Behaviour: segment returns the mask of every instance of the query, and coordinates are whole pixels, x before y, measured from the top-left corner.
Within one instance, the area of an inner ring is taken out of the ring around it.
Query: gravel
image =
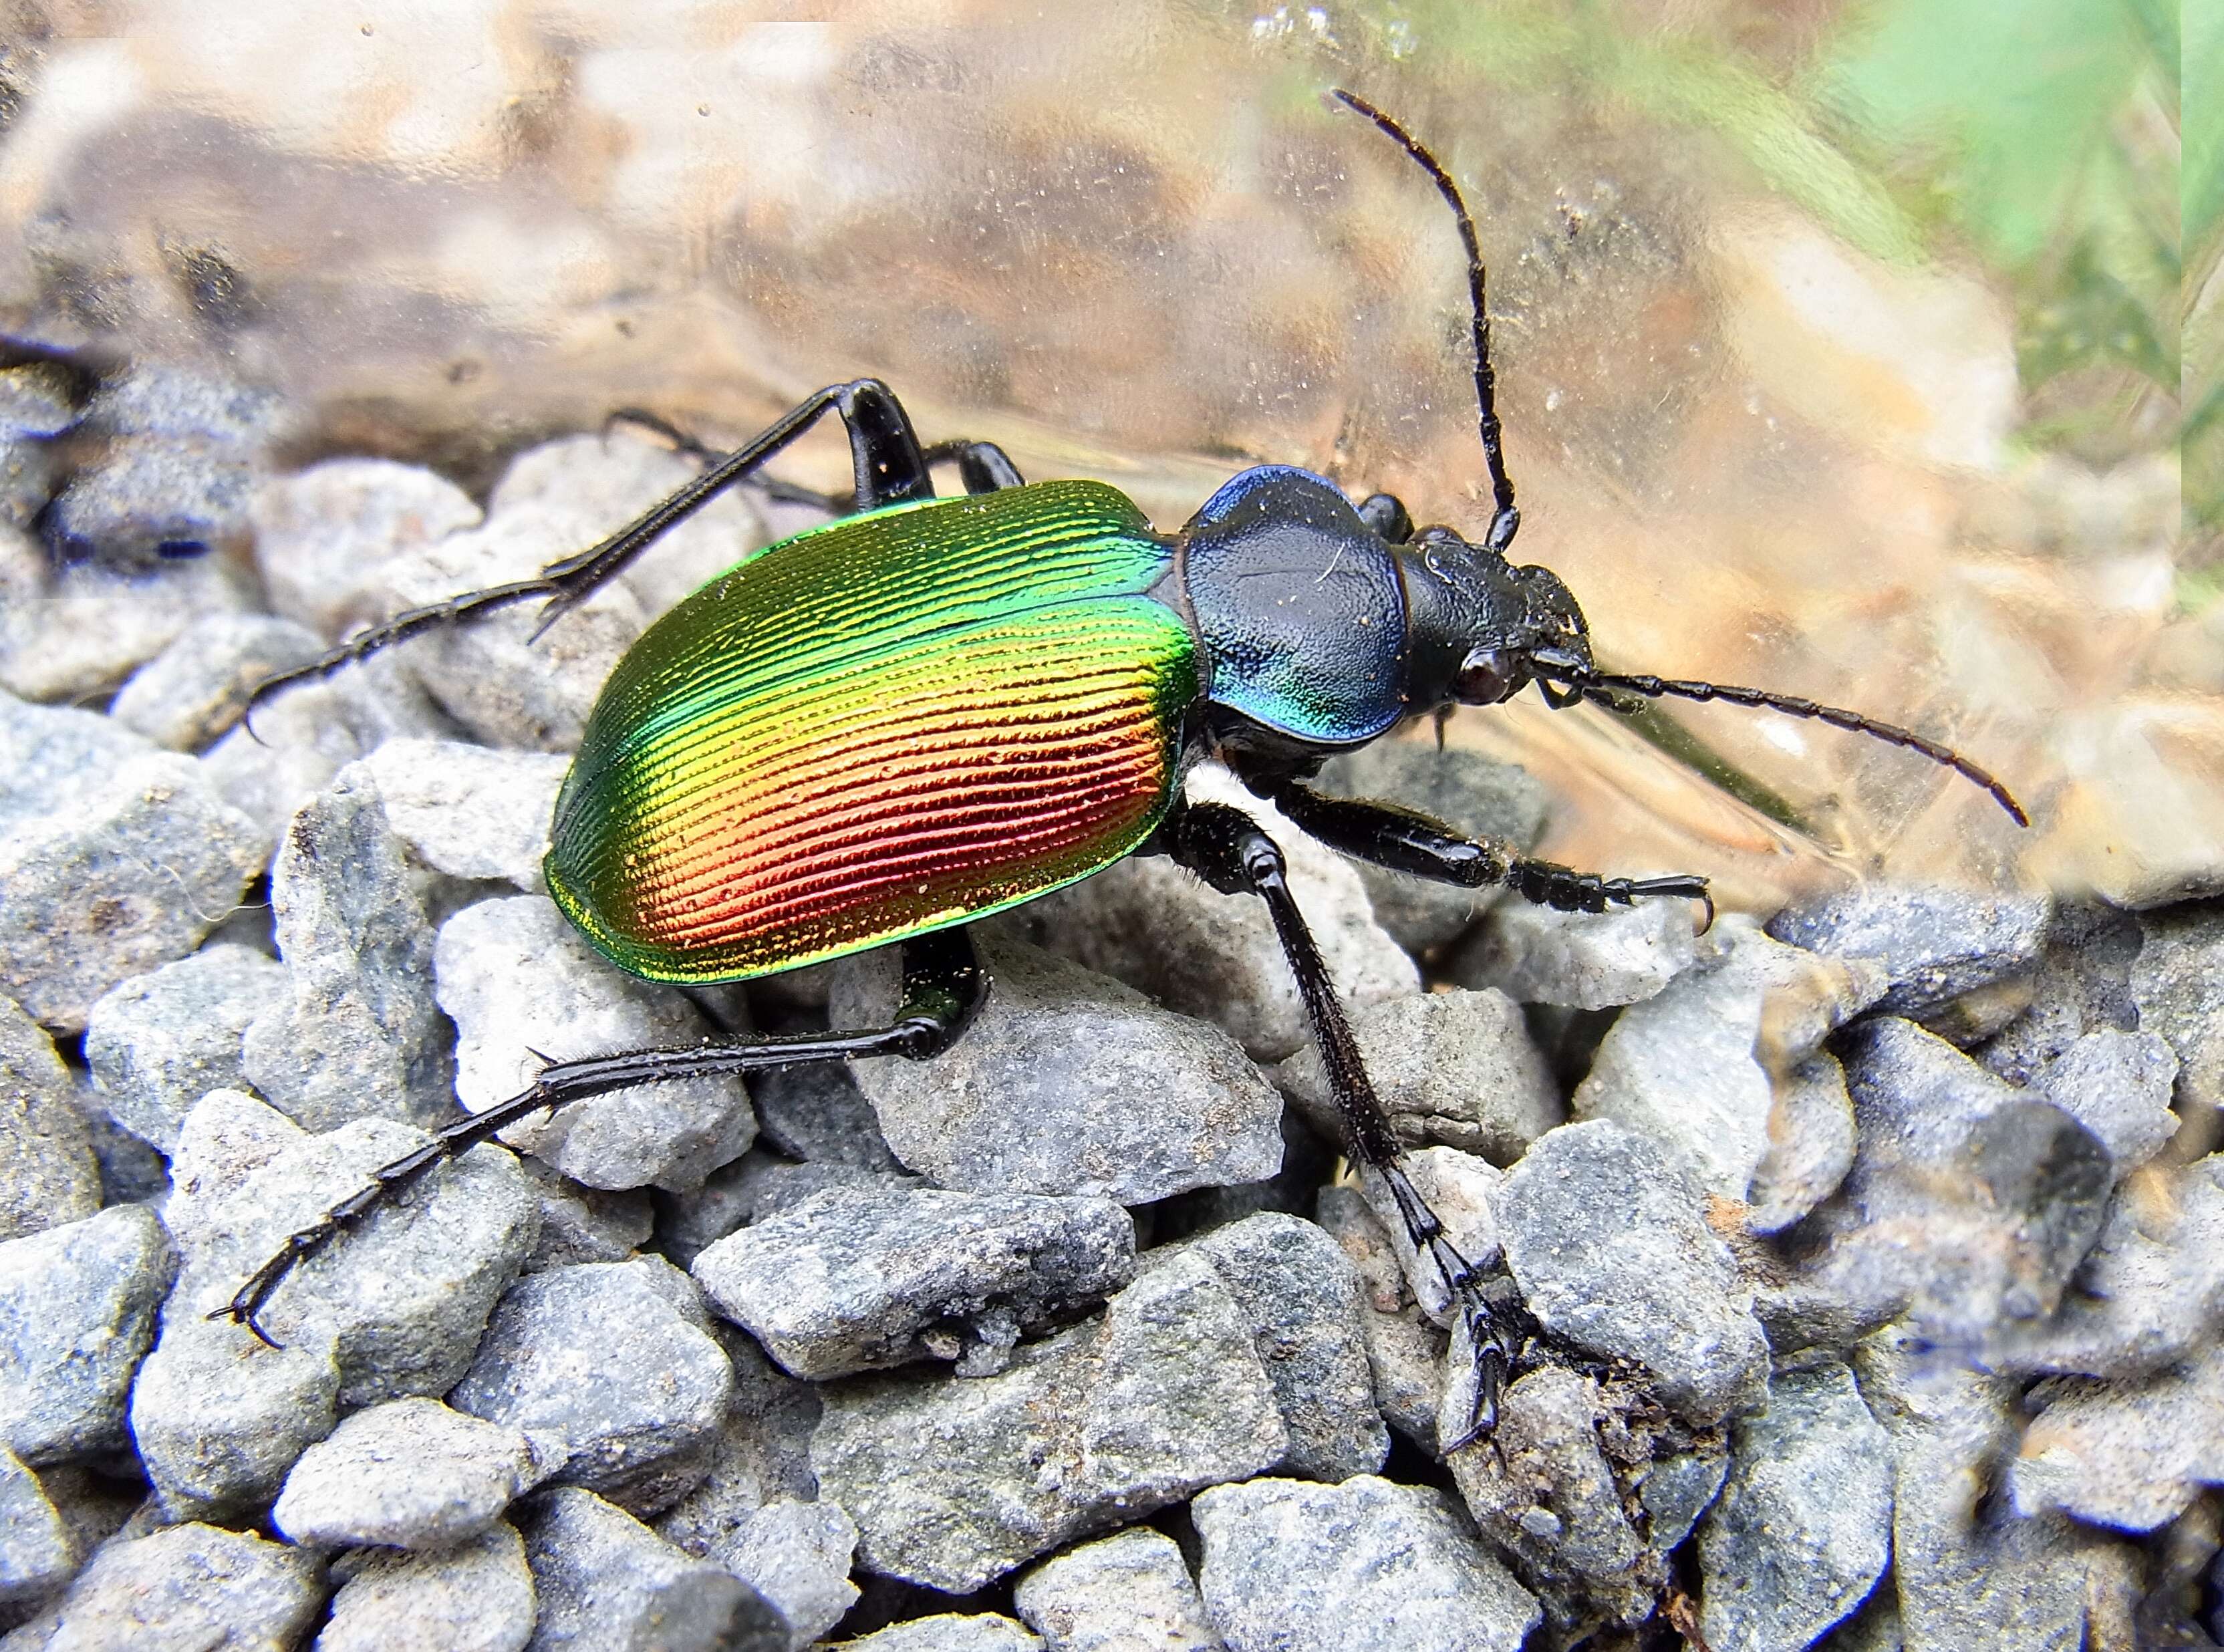
[[[1223,1644],[1208,1620],[1202,1598],[1178,1545],[1160,1533],[1140,1526],[1074,1548],[1032,1569],[1018,1580],[1014,1591],[1014,1605],[1029,1627],[1040,1635],[1049,1652],[1222,1652]]]
[[[0,1605],[48,1595],[67,1583],[81,1560],[71,1532],[35,1474],[13,1453],[0,1448]]]
[[[2058,1378],[2039,1385],[2031,1398],[2041,1406],[2025,1434],[2010,1475],[2015,1506],[2025,1515],[2058,1509],[2085,1522],[2139,1533],[2151,1532],[2183,1512],[2203,1486],[2224,1483],[2224,1349],[2212,1344],[2194,1358],[2132,1386],[2082,1378]]]
[[[240,720],[254,689],[266,678],[312,661],[323,652],[323,640],[303,626],[271,615],[217,612],[193,621],[159,655],[132,674],[109,709],[111,718],[163,747],[186,753],[203,751]]]
[[[1450,974],[1459,984],[1472,989],[1496,989],[1517,1002],[1595,1010],[1637,1003],[1652,997],[1692,962],[1695,955],[1694,921],[1690,903],[1655,899],[1595,915],[1566,913],[1516,899],[1493,906],[1485,921],[1450,961]]]
[[[11,1453],[35,1465],[88,1458],[124,1447],[125,1405],[136,1371],[153,1340],[156,1312],[169,1290],[177,1265],[169,1238],[156,1217],[142,1206],[122,1205],[37,1233],[0,1243],[0,1438]]]
[[[350,1550],[333,1561],[332,1573],[339,1581],[327,1622],[314,1643],[314,1652],[523,1652],[533,1635],[536,1614],[534,1583],[522,1541],[514,1527],[499,1523],[478,1535],[429,1554],[385,1548]]]
[[[94,1003],[88,1016],[84,1054],[114,1122],[166,1154],[173,1153],[183,1118],[211,1090],[247,1088],[243,1045],[248,1029],[291,983],[287,968],[253,947],[221,942],[116,987]]]
[[[395,832],[422,864],[458,879],[505,883],[529,894],[547,892],[540,865],[548,848],[551,816],[569,760],[552,754],[498,750],[459,741],[401,737],[386,740],[364,757]]]
[[[1998,1030],[2034,1001],[2033,983],[2051,909],[2050,901],[2042,896],[1995,896],[1886,884],[1861,884],[1813,902],[1794,905],[1770,921],[1767,932],[1777,939],[1829,958],[1873,959],[1885,970],[1889,987],[1874,1005],[1879,1013],[1918,1020],[1958,1042],[1973,1042]]]
[[[539,1495],[522,1525],[538,1610],[529,1645],[533,1652],[653,1645],[662,1652],[788,1652],[788,1626],[772,1605],[732,1573],[675,1549],[633,1517],[586,1490],[564,1486]]]
[[[357,1411],[294,1462],[272,1512],[274,1526],[293,1542],[325,1547],[372,1545],[419,1550],[444,1548],[487,1533],[512,1501],[542,1478],[547,1468],[522,1430],[458,1413],[435,1400],[412,1397]]]
[[[85,1119],[75,1104],[73,1082],[46,1032],[12,1001],[0,995],[0,1242],[92,1216],[100,1207],[100,1174]]]
[[[79,1652],[79,1649],[130,1648],[132,1652],[201,1652],[291,1646],[313,1624],[324,1599],[322,1561],[311,1552],[203,1523],[190,1522],[101,1545],[64,1594],[8,1636],[8,1652]]]

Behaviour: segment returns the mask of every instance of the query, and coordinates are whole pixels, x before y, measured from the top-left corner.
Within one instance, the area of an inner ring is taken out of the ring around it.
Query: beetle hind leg
[[[1414,1249],[1434,1262],[1459,1313],[1474,1361],[1469,1427],[1442,1444],[1447,1453],[1488,1433],[1494,1425],[1499,1396],[1512,1370],[1514,1339],[1513,1319],[1488,1300],[1482,1272],[1458,1250],[1403,1167],[1403,1150],[1368,1078],[1327,968],[1288,887],[1282,851],[1256,823],[1237,809],[1215,803],[1181,804],[1163,826],[1154,846],[1223,893],[1258,895],[1264,900],[1299,991],[1353,1157],[1383,1178]]]
[[[292,1269],[388,1203],[428,1171],[531,1116],[596,1095],[672,1079],[746,1073],[810,1062],[892,1055],[922,1060],[938,1054],[961,1035],[985,998],[989,983],[963,927],[915,938],[903,944],[901,1003],[888,1026],[864,1029],[765,1035],[550,1062],[524,1092],[442,1130],[422,1147],[372,1172],[369,1182],[289,1237],[210,1319],[228,1318],[276,1347],[258,1320],[261,1310]]]

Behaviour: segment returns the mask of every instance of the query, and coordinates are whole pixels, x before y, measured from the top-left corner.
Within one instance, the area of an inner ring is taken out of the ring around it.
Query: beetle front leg
[[[289,1237],[210,1319],[229,1318],[274,1347],[278,1345],[258,1322],[262,1307],[292,1269],[387,1203],[437,1164],[454,1158],[523,1119],[591,1096],[668,1079],[747,1073],[819,1061],[892,1055],[922,1060],[941,1053],[963,1033],[986,997],[989,984],[968,934],[961,926],[903,943],[901,1004],[890,1025],[869,1029],[760,1036],[550,1062],[522,1092],[444,1129],[420,1148],[373,1171],[368,1183]]]
[[[1510,840],[1469,837],[1422,813],[1385,803],[1329,797],[1298,783],[1286,783],[1270,793],[1273,800],[1302,830],[1348,856],[1385,868],[1469,889],[1502,885],[1528,901],[1564,911],[1605,912],[1608,905],[1633,905],[1638,897],[1661,896],[1702,902],[1709,927],[1716,913],[1706,878],[1694,875],[1608,878],[1523,856]]]
[[[1161,828],[1156,846],[1223,894],[1254,893],[1264,900],[1304,1003],[1351,1155],[1379,1174],[1387,1184],[1415,1251],[1433,1260],[1462,1314],[1474,1358],[1474,1401],[1469,1428],[1444,1446],[1448,1453],[1494,1427],[1498,1399],[1513,1367],[1508,1330],[1482,1291],[1482,1274],[1461,1254],[1403,1168],[1403,1155],[1387,1113],[1372,1086],[1332,981],[1289,887],[1282,851],[1254,821],[1235,808],[1213,802],[1180,805]]]

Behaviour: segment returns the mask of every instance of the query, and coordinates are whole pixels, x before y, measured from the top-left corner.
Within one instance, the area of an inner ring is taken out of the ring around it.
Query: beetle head
[[[1594,669],[1587,623],[1572,595],[1559,577],[1544,566],[1511,565],[1499,551],[1463,541],[1447,528],[1425,529],[1394,549],[1404,581],[1409,613],[1407,698],[1418,710],[1454,704],[1488,705],[1508,700],[1534,680],[1549,704],[1561,707],[1583,697],[1566,682],[1588,677]]]

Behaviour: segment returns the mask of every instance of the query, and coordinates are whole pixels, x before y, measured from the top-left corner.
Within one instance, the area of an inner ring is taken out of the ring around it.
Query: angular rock
[[[610,1191],[587,1187],[572,1181],[533,1158],[518,1161],[534,1187],[540,1210],[539,1237],[523,1269],[528,1273],[584,1263],[615,1263],[628,1260],[648,1242],[654,1229],[655,1206],[646,1190]]]
[[[704,1475],[733,1389],[733,1368],[704,1328],[706,1320],[694,1283],[660,1258],[643,1256],[625,1263],[552,1269],[521,1279],[498,1305],[473,1364],[448,1396],[458,1410],[523,1430],[543,1453],[569,1458],[553,1481],[596,1491],[630,1511],[652,1512],[674,1502]]]
[[[785,1503],[813,1503],[820,1492],[810,1460],[810,1440],[822,1415],[820,1389],[781,1372],[748,1335],[714,1321],[713,1335],[733,1362],[735,1389],[702,1481],[654,1520],[658,1534],[697,1558],[717,1560],[740,1548],[747,1529],[763,1510]]]
[[[212,557],[126,570],[67,560],[55,566],[41,547],[9,528],[0,527],[0,559],[13,547],[22,548],[7,602],[0,604],[0,687],[30,700],[62,704],[97,700],[111,693],[137,669],[161,655],[198,617],[248,608],[250,596],[228,560]],[[10,474],[7,459],[0,455],[0,514],[9,511],[10,485],[28,479]]]
[[[563,1486],[536,1497],[522,1526],[539,1612],[530,1645],[534,1652],[625,1646],[656,1647],[660,1652],[788,1652],[787,1628],[776,1611],[746,1584],[722,1568],[683,1554],[620,1510],[584,1490]]]
[[[522,1431],[456,1412],[429,1397],[391,1401],[353,1414],[294,1463],[271,1516],[276,1529],[295,1543],[334,1547],[367,1545],[427,1550],[448,1547],[490,1531],[511,1501],[538,1482],[547,1470]]]
[[[365,757],[394,829],[420,861],[436,870],[467,881],[506,881],[528,893],[546,893],[540,863],[547,851],[552,810],[570,763],[565,757],[539,753],[500,750],[456,741],[399,738],[386,741]]]
[[[272,897],[279,948],[290,984],[247,1029],[243,1067],[258,1092],[306,1129],[321,1132],[363,1117],[394,1117],[431,1127],[447,1122],[454,1104],[447,1029],[433,1001],[429,974],[433,938],[374,783],[366,771],[351,769],[294,817],[272,867]]]
[[[1017,909],[997,927],[1144,993],[1168,1009],[1220,1025],[1255,1060],[1268,1063],[1290,1055],[1311,1038],[1292,975],[1262,902],[1253,896],[1221,895],[1166,858],[1130,858],[1075,885]],[[1229,803],[1255,819],[1284,852],[1291,888],[1347,1010],[1417,993],[1419,976],[1412,959],[1375,921],[1354,864],[1308,837],[1216,767],[1204,767],[1187,775],[1185,791],[1193,800]]]
[[[80,1554],[66,1522],[37,1478],[12,1453],[0,1448],[0,1604],[39,1598],[65,1585],[77,1568]]]
[[[10,440],[52,436],[73,427],[82,416],[79,385],[75,371],[58,362],[35,361],[0,370],[0,436]]]
[[[79,1031],[92,1003],[115,984],[188,953],[236,902],[261,864],[260,835],[249,820],[222,802],[195,760],[155,748],[110,720],[85,712],[33,706],[0,694],[0,883],[9,897],[0,911],[0,987],[35,1018],[60,1031]]]
[[[1501,993],[1488,990],[1418,994],[1359,1007],[1349,1018],[1367,1071],[1401,1142],[1409,1146],[1443,1144],[1508,1165],[1540,1134],[1562,1120],[1565,1110],[1543,1057],[1529,1037],[1520,1009]],[[1326,1085],[1317,1050],[1309,1045],[1279,1065],[1270,1075],[1316,1129],[1331,1140],[1341,1140],[1342,1121]]]
[[[1386,739],[1328,761],[1317,779],[1317,788],[1331,795],[1381,801],[1418,812],[1469,835],[1511,840],[1526,853],[1541,841],[1551,810],[1545,788],[1524,770],[1461,746],[1440,745],[1427,738]],[[1418,955],[1453,941],[1505,892],[1500,888],[1463,889],[1358,862],[1355,864],[1377,921],[1409,951]]]
[[[2208,1142],[2217,1140],[2217,1114],[2224,1110],[2224,902],[2211,900],[2139,915],[2143,944],[2128,972],[2128,991],[2136,1006],[2138,1029],[2163,1036],[2177,1057],[2180,1065],[2173,1089],[2177,1111],[2183,1118],[2205,1120]]]
[[[1817,1054],[1823,1037],[1883,993],[1883,970],[1867,960],[1849,965],[1783,946],[1734,914],[1700,940],[1696,962],[1654,997],[1629,1007],[1609,1029],[1572,1103],[1577,1117],[1608,1117],[1656,1141],[1707,1192],[1744,1203],[1760,1176],[1774,1196],[1756,1212],[1758,1231],[1775,1231],[1803,1216],[1832,1190],[1851,1163],[1854,1146],[1851,1105],[1833,1062]]]
[[[1701,1195],[1640,1136],[1606,1119],[1548,1131],[1507,1175],[1495,1209],[1507,1262],[1529,1309],[1549,1334],[1595,1354],[1626,1359],[1646,1370],[1665,1404],[1693,1422],[1707,1423],[1759,1402],[1766,1378],[1768,1347],[1730,1255],[1704,1221]]]
[[[1515,1652],[1542,1617],[1535,1601],[1470,1534],[1444,1492],[1361,1476],[1336,1487],[1272,1478],[1215,1487],[1197,1497],[1191,1510],[1204,1548],[1197,1583],[1214,1625],[1232,1649],[1270,1646],[1305,1652]]]
[[[43,548],[29,533],[51,496],[59,466],[54,449],[41,441],[0,435],[0,585],[11,598],[35,593],[42,581],[49,562]]]
[[[1258,1181],[1280,1163],[1279,1098],[1225,1033],[1153,1007],[1128,988],[991,932],[981,939],[980,952],[993,983],[988,1000],[963,1039],[931,1063],[883,1058],[855,1064],[858,1084],[877,1111],[882,1133],[899,1161],[942,1187],[977,1191],[1093,1195],[1139,1205],[1199,1187]],[[836,977],[831,1013],[836,1026],[886,1025],[897,1007],[897,959],[886,948],[842,960]]]
[[[1776,939],[1831,958],[1875,959],[1888,977],[1888,990],[1873,1006],[1879,1013],[1920,1021],[1962,1043],[1988,1036],[2027,1005],[2052,905],[2046,896],[1873,884],[1854,887],[1786,908],[1769,921],[1766,932]]]
[[[379,588],[382,566],[400,555],[480,521],[481,510],[460,488],[432,471],[380,459],[350,458],[330,460],[261,484],[249,503],[258,570],[276,611],[332,638],[384,617],[389,611]]]
[[[2001,1340],[1999,1367],[2018,1376],[2050,1371],[2124,1380],[2149,1375],[2189,1358],[2224,1319],[2224,1155],[2213,1155],[2182,1169],[2151,1164],[2124,1180],[2111,1200],[2104,1225],[2051,1320],[2017,1326]]]
[[[836,1163],[793,1163],[759,1147],[711,1174],[700,1188],[680,1194],[657,1194],[659,1250],[676,1263],[689,1267],[703,1251],[735,1231],[796,1207],[819,1193],[836,1189],[881,1190],[927,1186],[922,1178]]]
[[[1390,1233],[1355,1188],[1339,1186],[1323,1189],[1318,1199],[1317,1218],[1354,1265],[1362,1286],[1359,1324],[1373,1378],[1376,1406],[1387,1423],[1433,1456],[1437,1449],[1437,1419],[1444,1385],[1445,1334],[1422,1315]]]
[[[1134,1519],[1209,1484],[1258,1472],[1286,1452],[1289,1440],[1247,1324],[1225,1286],[1202,1257],[1185,1257],[1147,1274],[1112,1301],[1103,1320],[1020,1349],[1006,1373],[985,1379],[856,1379],[830,1389],[811,1453],[823,1491],[847,1509],[860,1527],[859,1561],[869,1570],[962,1594],[1071,1538]]]
[[[1272,1383],[1290,1441],[1286,1453],[1273,1468],[1286,1474],[1334,1482],[1381,1470],[1389,1451],[1388,1435],[1374,1402],[1372,1377],[1359,1322],[1361,1283],[1356,1269],[1333,1239],[1311,1221],[1280,1212],[1261,1212],[1144,1257],[1145,1267],[1166,1266],[1174,1256],[1197,1255],[1214,1269],[1252,1329],[1259,1361]]]
[[[117,1449],[125,1446],[124,1409],[136,1369],[154,1338],[155,1313],[170,1287],[177,1264],[168,1239],[155,1216],[142,1206],[117,1206],[87,1218],[0,1244],[0,1444],[37,1466]]]
[[[749,1085],[764,1140],[795,1159],[814,1163],[851,1166],[878,1173],[901,1174],[901,1168],[881,1136],[876,1117],[846,1064],[816,1063],[754,1075]]]
[[[495,1304],[531,1248],[537,1208],[529,1183],[508,1153],[485,1144],[426,1173],[402,1199],[384,1204],[322,1250],[301,1262],[262,1307],[261,1321],[278,1342],[313,1349],[326,1342],[338,1363],[341,1403],[349,1409],[406,1396],[444,1393],[464,1373]],[[173,1165],[175,1186],[163,1216],[185,1258],[165,1326],[188,1325],[229,1302],[242,1283],[294,1232],[368,1183],[371,1171],[424,1145],[426,1134],[389,1119],[363,1119],[323,1136],[308,1136],[268,1104],[235,1092],[216,1091],[186,1117]],[[262,1347],[244,1328],[220,1326],[243,1358]]]
[[[269,1349],[233,1328],[182,1315],[166,1323],[161,1342],[141,1366],[130,1398],[131,1438],[166,1520],[232,1519],[271,1499],[298,1457],[332,1430],[338,1416],[341,1379],[332,1333],[322,1327],[288,1336],[282,1348]]]
[[[1140,1526],[1069,1551],[1039,1565],[1020,1579],[1014,1591],[1014,1605],[1029,1626],[1043,1636],[1049,1652],[1138,1652],[1146,1646],[1164,1652],[1221,1652],[1223,1644],[1206,1617],[1203,1601],[1178,1546],[1162,1533]]]
[[[2157,1033],[2101,1030],[2081,1037],[2037,1073],[2033,1088],[2090,1130],[2107,1150],[2120,1176],[2151,1158],[2174,1136],[2181,1122],[2170,1105],[2179,1062],[2168,1043]]]
[[[467,1110],[478,1112],[528,1088],[547,1057],[559,1060],[701,1041],[711,1029],[679,991],[624,976],[601,958],[546,896],[521,896],[480,902],[454,915],[441,927],[434,958],[437,1000],[458,1027],[456,1092]],[[502,1131],[502,1139],[591,1187],[613,1190],[654,1185],[686,1192],[748,1149],[756,1131],[746,1091],[736,1077],[667,1081],[588,1098]]]
[[[1890,1439],[1865,1407],[1850,1370],[1835,1359],[1810,1369],[1779,1373],[1772,1381],[1766,1411],[1739,1419],[1734,1429],[1732,1472],[1699,1536],[1699,1560],[1704,1583],[1701,1622],[1709,1645],[1723,1652],[1750,1652],[1808,1645],[1859,1606],[1882,1575],[1890,1559],[1893,1458]]]
[[[858,1598],[860,1591],[848,1580],[858,1531],[846,1513],[835,1503],[784,1501],[768,1505],[749,1519],[710,1557],[749,1585],[776,1610],[788,1627],[788,1652],[799,1652],[831,1631]]]
[[[219,612],[196,620],[161,653],[133,674],[109,707],[111,718],[158,744],[179,751],[197,752],[208,747],[238,721],[254,691],[266,678],[313,660],[325,650],[322,639],[301,625],[271,615]]]
[[[286,968],[252,947],[221,942],[116,987],[93,1003],[87,1018],[85,1054],[111,1116],[121,1126],[166,1153],[172,1151],[183,1118],[212,1089],[245,1087],[243,1047],[247,1029],[290,982]]]
[[[1014,1620],[996,1614],[967,1615],[946,1612],[903,1622],[843,1644],[844,1652],[1042,1652],[1045,1643]]]
[[[2029,1087],[2041,1071],[2086,1034],[2099,1031],[2131,1032],[2139,1029],[2139,1013],[2129,987],[2132,966],[2143,946],[2139,917],[2104,903],[2062,901],[2056,905],[2042,936],[2030,1007],[1974,1053],[1987,1068],[2010,1082]]]
[[[101,1206],[101,1180],[85,1117],[76,1104],[73,1083],[47,1034],[10,999],[0,996],[0,1241],[11,1240],[90,1217]]]
[[[2183,1512],[2203,1486],[2224,1483],[2224,1350],[2213,1344],[2192,1359],[2133,1386],[2064,1377],[2042,1383],[2031,1397],[2044,1405],[2024,1434],[2010,1476],[2017,1510],[2027,1515],[2057,1509],[2090,1522],[2135,1532],[2151,1532]]]
[[[1400,1162],[1413,1187],[1443,1225],[1447,1241],[1470,1266],[1485,1271],[1494,1267],[1503,1251],[1494,1208],[1507,1174],[1481,1158],[1447,1148],[1431,1148],[1406,1154]],[[1449,1326],[1452,1315],[1451,1297],[1437,1260],[1418,1253],[1388,1185],[1371,1169],[1362,1169],[1359,1183],[1369,1209],[1390,1236],[1406,1279],[1424,1315],[1439,1326]]]
[[[144,1535],[112,1540],[99,1548],[65,1593],[8,1637],[9,1652],[79,1652],[79,1649],[128,1648],[133,1652],[211,1652],[211,1649],[284,1648],[296,1644],[314,1621],[324,1598],[323,1562],[308,1551],[197,1522],[171,1526]]]
[[[1816,1237],[1829,1241],[1798,1273],[1791,1297],[1772,1303],[1768,1316],[1780,1347],[1846,1339],[1911,1308],[1930,1334],[1962,1346],[1991,1346],[2050,1315],[2103,1224],[2113,1168],[2104,1146],[2067,1112],[1993,1079],[1949,1044],[1906,1021],[1886,1017],[1856,1029],[1842,1041],[1861,1143],[1841,1195],[1816,1217]]]
[[[1693,923],[1687,903],[1654,899],[1600,914],[1564,913],[1517,899],[1493,906],[1483,924],[1451,959],[1449,972],[1459,984],[1473,989],[1495,988],[1516,1002],[1595,1010],[1640,1002],[1656,994],[1694,959]]]
[[[1124,1210],[1106,1199],[1069,1199],[1024,1194],[972,1194],[907,1188],[831,1190],[721,1240],[698,1256],[692,1269],[717,1310],[750,1332],[793,1375],[819,1380],[925,1358],[959,1359],[961,1373],[978,1377],[1001,1369],[1016,1339],[1069,1320],[1128,1283],[1134,1275],[1134,1224]]]
[[[536,1613],[533,1582],[521,1539],[513,1527],[500,1524],[453,1547],[426,1554],[382,1548],[354,1550],[336,1560],[332,1573],[341,1580],[326,1624],[315,1642],[315,1652],[523,1652],[532,1636]]]

